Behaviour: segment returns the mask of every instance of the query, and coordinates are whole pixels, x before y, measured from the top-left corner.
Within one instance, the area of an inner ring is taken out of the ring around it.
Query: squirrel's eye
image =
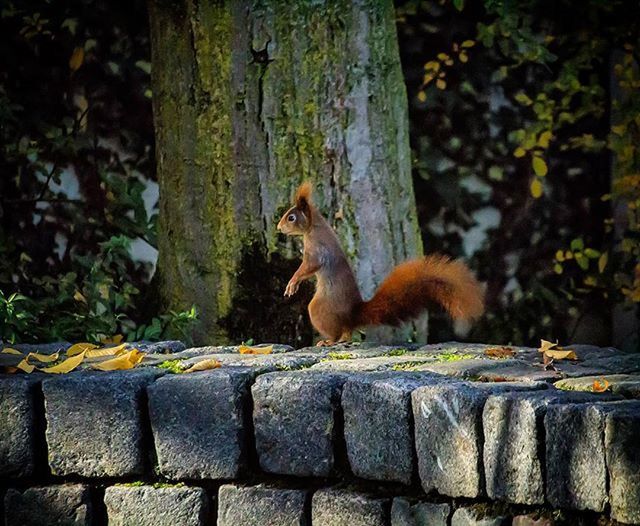
[[[288,221],[290,222],[294,222],[296,220],[296,216],[294,214],[290,214],[287,218]]]

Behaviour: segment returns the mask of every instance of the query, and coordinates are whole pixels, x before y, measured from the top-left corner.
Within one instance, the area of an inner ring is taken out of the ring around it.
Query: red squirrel
[[[284,296],[289,297],[296,293],[301,281],[317,276],[316,291],[308,307],[311,323],[326,340],[321,340],[317,345],[328,345],[340,341],[349,341],[353,330],[359,327],[375,325],[396,325],[416,317],[434,303],[441,305],[453,319],[472,320],[481,316],[484,310],[484,294],[483,289],[467,266],[460,261],[452,261],[444,255],[432,255],[404,262],[394,268],[382,283],[369,301],[363,301],[350,265],[335,233],[332,228],[313,205],[311,199],[311,184],[307,182],[301,185],[296,192],[294,204],[282,217],[277,226],[278,230],[287,235],[302,235],[304,248],[302,263],[286,286]]]

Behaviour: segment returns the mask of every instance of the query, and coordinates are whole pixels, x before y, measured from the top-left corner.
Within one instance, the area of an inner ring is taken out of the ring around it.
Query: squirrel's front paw
[[[297,291],[299,287],[299,283],[298,282],[290,281],[287,285],[284,295],[285,297],[289,297],[295,294]]]

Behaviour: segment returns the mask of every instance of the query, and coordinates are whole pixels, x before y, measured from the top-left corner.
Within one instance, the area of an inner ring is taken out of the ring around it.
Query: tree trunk
[[[176,310],[195,304],[200,315],[195,341],[253,338],[309,343],[311,335],[305,310],[311,287],[295,302],[282,299],[283,288],[299,261],[299,242],[277,236],[276,223],[289,202],[295,187],[306,178],[315,182],[317,204],[336,229],[351,260],[364,296],[369,297],[391,267],[403,260],[422,253],[411,176],[406,94],[399,59],[392,0],[341,0],[281,2],[276,0],[150,0],[153,94],[160,204],[158,273],[163,304]]]

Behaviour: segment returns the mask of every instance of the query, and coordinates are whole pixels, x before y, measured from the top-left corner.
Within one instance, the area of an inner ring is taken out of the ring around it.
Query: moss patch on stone
[[[320,361],[323,362],[337,360],[348,360],[353,359],[356,357],[351,353],[329,352],[326,358],[324,358]]]
[[[400,356],[404,355],[408,353],[408,350],[403,348],[399,348],[397,349],[393,349],[385,353],[384,352],[384,356],[388,356],[391,357],[396,356]]]
[[[185,364],[180,360],[167,360],[158,365],[158,368],[164,369],[170,373],[177,374],[183,373],[186,368]]]

